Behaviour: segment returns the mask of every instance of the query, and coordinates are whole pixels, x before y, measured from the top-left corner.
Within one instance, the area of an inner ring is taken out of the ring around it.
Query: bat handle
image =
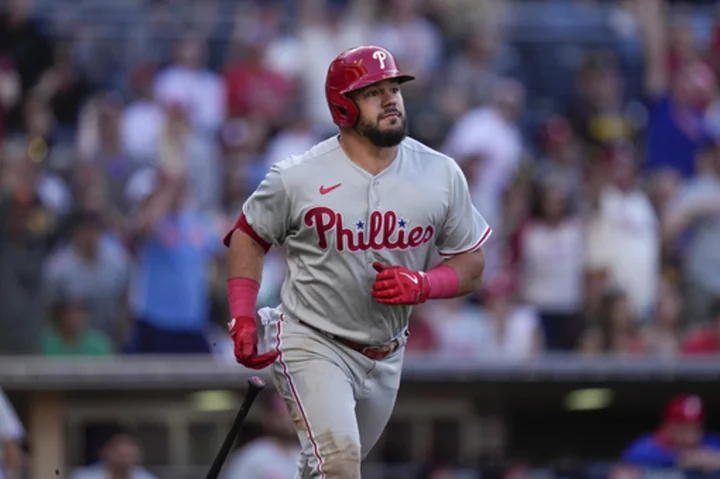
[[[258,393],[263,390],[266,386],[265,382],[259,377],[257,376],[253,376],[248,379],[249,389],[249,391],[256,390],[257,392]]]
[[[205,479],[217,479],[224,462],[228,455],[243,422],[248,413],[251,406],[258,395],[265,387],[265,382],[260,378],[256,376],[252,376],[248,381],[249,386],[242,405],[238,412],[226,437]]]

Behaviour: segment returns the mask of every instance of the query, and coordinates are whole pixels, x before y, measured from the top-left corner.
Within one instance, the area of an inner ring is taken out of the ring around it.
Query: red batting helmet
[[[325,87],[326,97],[334,123],[341,128],[351,128],[357,120],[359,113],[357,105],[346,95],[351,92],[388,79],[396,79],[401,83],[415,79],[414,77],[401,72],[393,55],[384,48],[372,45],[363,45],[346,50],[338,55],[330,65],[327,74]]]
[[[695,424],[703,421],[705,414],[705,409],[700,398],[693,395],[678,395],[671,399],[666,406],[663,419],[667,422],[673,422],[690,423]]]

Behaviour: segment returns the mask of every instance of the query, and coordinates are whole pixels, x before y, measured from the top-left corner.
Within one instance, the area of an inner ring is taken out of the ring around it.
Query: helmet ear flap
[[[342,94],[336,94],[332,95],[331,106],[331,113],[336,124],[342,128],[351,128],[355,123],[359,115],[359,111],[354,101]]]

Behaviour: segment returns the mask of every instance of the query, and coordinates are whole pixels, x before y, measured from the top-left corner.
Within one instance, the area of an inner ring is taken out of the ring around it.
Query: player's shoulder
[[[300,154],[292,155],[274,164],[273,167],[279,172],[284,175],[291,175],[299,172],[303,172],[307,169],[317,167],[319,163],[326,161],[331,161],[335,155],[342,151],[340,144],[336,136],[333,136],[316,144],[308,150]]]
[[[439,167],[452,172],[461,172],[460,168],[456,160],[449,156],[411,137],[406,137],[401,144],[401,148],[403,148],[406,157],[419,162],[423,165],[431,167]]]

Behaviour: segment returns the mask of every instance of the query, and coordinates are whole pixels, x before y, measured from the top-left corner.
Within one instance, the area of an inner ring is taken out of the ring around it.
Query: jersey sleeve
[[[438,234],[437,245],[440,255],[450,257],[473,252],[479,249],[491,235],[492,230],[485,219],[477,210],[472,203],[466,178],[458,166],[453,163],[451,173],[449,202],[445,219]]]
[[[289,230],[291,207],[291,202],[281,176],[280,168],[274,165],[257,188],[243,205],[242,212],[233,226],[223,239],[224,245],[229,246],[231,234],[236,229],[240,229],[249,235],[267,251],[272,245],[279,246],[283,244]]]

